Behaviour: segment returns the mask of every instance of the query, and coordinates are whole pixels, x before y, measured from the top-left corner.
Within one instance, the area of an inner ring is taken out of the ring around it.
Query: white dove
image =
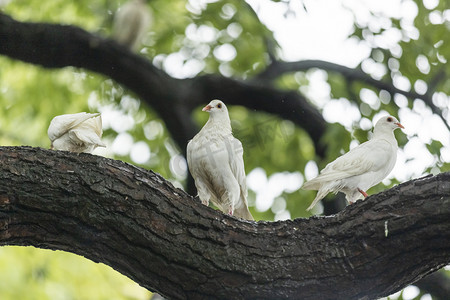
[[[152,14],[150,8],[146,5],[145,0],[130,0],[118,9],[114,17],[112,30],[114,39],[120,43],[132,49],[136,49],[139,45],[142,38],[152,23]]]
[[[221,100],[213,100],[202,110],[210,113],[208,121],[196,136],[187,144],[187,158],[189,169],[195,181],[195,184],[198,191],[198,196],[204,205],[209,205],[209,200],[224,212],[244,219],[253,220],[252,214],[248,211],[246,177],[244,168],[243,153],[243,148],[241,142],[233,137],[231,125],[226,105]]]
[[[317,177],[304,183],[302,188],[306,190],[319,190],[311,205],[306,210],[311,209],[330,192],[336,193],[340,191],[345,193],[347,201],[351,204],[357,200],[361,195],[367,198],[366,190],[382,181],[392,170],[395,164],[397,155],[398,145],[393,132],[396,128],[404,128],[395,117],[389,116],[385,116],[380,119],[374,127],[372,139],[354,148],[327,165],[320,173]]]
[[[102,131],[102,122],[100,113],[92,113],[80,112],[82,113],[60,115],[53,118],[48,129],[48,136],[51,142],[51,149],[75,152],[78,153],[90,153],[97,147],[105,147],[106,145],[101,141]]]

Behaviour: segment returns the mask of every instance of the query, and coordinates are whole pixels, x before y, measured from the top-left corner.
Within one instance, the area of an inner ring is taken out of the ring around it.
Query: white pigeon
[[[208,121],[196,136],[187,144],[187,158],[189,169],[195,181],[195,184],[198,191],[198,196],[204,205],[209,205],[209,200],[222,211],[243,219],[253,220],[252,214],[248,211],[246,177],[244,168],[243,153],[243,148],[241,142],[232,136],[232,130],[227,108],[225,104],[219,100],[213,100],[202,110],[210,113]]]
[[[404,128],[395,117],[389,116],[384,116],[375,125],[372,139],[354,148],[327,165],[320,173],[317,177],[304,183],[302,188],[306,190],[319,190],[311,205],[306,210],[311,209],[330,192],[336,193],[340,191],[345,193],[347,201],[351,204],[362,196],[367,197],[366,190],[382,181],[392,170],[395,164],[397,155],[398,145],[393,132],[396,128]]]
[[[135,50],[140,44],[141,40],[152,23],[152,14],[150,8],[146,5],[145,0],[130,0],[118,9],[114,17],[112,30],[114,39],[129,48]]]
[[[60,115],[53,118],[48,129],[48,136],[51,142],[51,149],[67,151],[79,153],[90,153],[97,147],[105,147],[106,145],[101,141],[102,131],[102,122],[100,113],[92,113],[80,112],[82,113]]]

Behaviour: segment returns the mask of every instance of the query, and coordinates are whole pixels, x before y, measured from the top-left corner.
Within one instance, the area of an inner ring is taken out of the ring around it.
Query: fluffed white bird
[[[80,112],[82,113],[60,115],[53,118],[48,129],[48,136],[51,142],[51,149],[75,152],[78,153],[90,153],[97,147],[105,147],[106,145],[101,141],[102,131],[102,122],[100,113],[92,113]]]
[[[150,8],[146,5],[145,0],[131,0],[119,8],[115,14],[113,22],[113,37],[115,40],[131,49],[135,50],[139,45],[144,35],[151,25],[153,17]]]
[[[382,181],[392,170],[395,164],[397,156],[398,145],[393,132],[396,128],[404,128],[395,117],[389,116],[385,116],[380,119],[374,127],[372,139],[354,148],[327,165],[320,173],[317,177],[304,183],[302,188],[306,190],[319,190],[311,205],[306,210],[311,209],[330,192],[336,193],[340,191],[345,193],[347,201],[351,204],[362,196],[367,197],[366,190]]]
[[[208,121],[196,136],[187,144],[187,158],[189,169],[195,181],[195,184],[198,191],[198,196],[204,205],[209,205],[209,200],[222,211],[244,219],[253,220],[252,214],[248,211],[246,177],[244,168],[243,153],[243,148],[241,142],[232,136],[232,130],[227,108],[225,104],[219,100],[213,100],[202,110],[210,113]]]

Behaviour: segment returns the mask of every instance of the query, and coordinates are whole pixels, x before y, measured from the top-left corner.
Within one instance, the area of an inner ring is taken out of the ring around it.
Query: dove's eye
[[[392,122],[393,120],[393,118],[389,117],[387,119],[388,122]]]
[[[222,104],[219,103],[217,106],[219,109],[222,108]]]

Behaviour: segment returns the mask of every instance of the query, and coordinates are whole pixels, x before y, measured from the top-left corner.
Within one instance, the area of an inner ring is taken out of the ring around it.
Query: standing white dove
[[[79,153],[90,153],[97,147],[107,147],[101,140],[102,132],[102,122],[100,113],[92,113],[80,112],[82,113],[60,115],[53,118],[48,129],[48,136],[51,142],[51,149],[67,151]]]
[[[306,210],[311,209],[330,192],[336,193],[340,191],[345,193],[347,201],[351,204],[362,196],[367,197],[366,190],[382,181],[392,170],[395,164],[397,156],[398,145],[393,132],[396,128],[404,128],[395,117],[389,116],[384,116],[376,124],[373,131],[373,138],[354,148],[327,165],[320,173],[317,177],[304,183],[302,188],[306,190],[319,190],[311,205]]]
[[[232,136],[232,130],[227,108],[225,104],[219,100],[213,100],[202,110],[210,113],[208,121],[196,136],[187,144],[187,158],[189,169],[194,179],[200,200],[205,205],[209,205],[210,200],[222,211],[243,219],[253,220],[252,214],[248,211],[246,177],[244,168],[243,153],[243,148],[241,142]]]

